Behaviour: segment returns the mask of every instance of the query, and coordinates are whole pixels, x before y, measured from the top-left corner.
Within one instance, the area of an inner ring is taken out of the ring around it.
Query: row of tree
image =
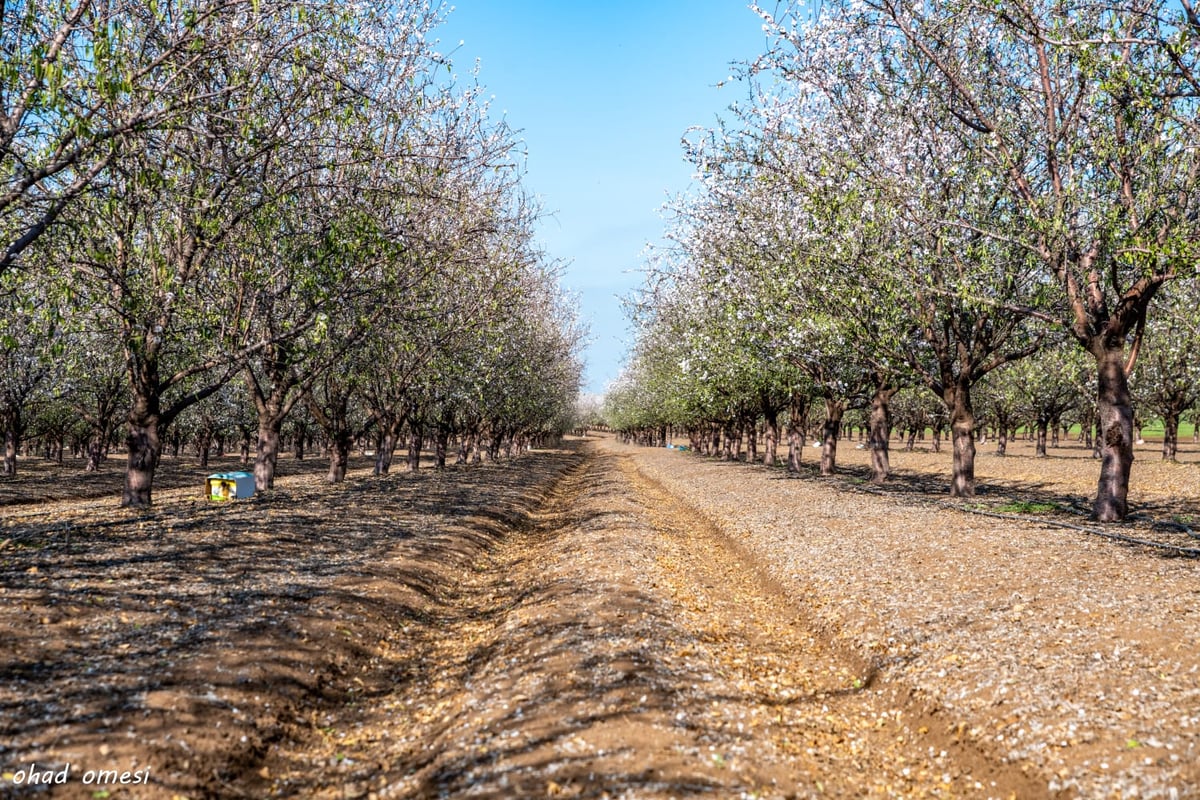
[[[663,447],[678,437],[686,437],[692,450],[726,460],[760,460],[769,467],[783,462],[791,471],[799,471],[806,442],[821,447],[821,466],[827,475],[837,470],[837,439],[825,436],[829,421],[821,396],[801,397],[794,408],[763,409],[760,396],[744,395],[736,402],[737,387],[727,386],[726,401],[690,415],[669,411],[668,393],[678,388],[677,384],[655,384],[648,376],[627,374],[611,388],[601,409],[579,409],[576,413],[581,420],[591,420],[590,428],[608,430],[611,423],[625,440]],[[1079,349],[1064,345],[994,371],[974,387],[976,442],[993,441],[996,455],[1006,455],[1010,441],[1033,441],[1036,456],[1046,456],[1067,439],[1091,449],[1097,458],[1095,379]],[[1145,361],[1131,379],[1131,389],[1139,413],[1134,420],[1135,437],[1141,442],[1143,429],[1152,423],[1162,427],[1161,457],[1165,460],[1177,460],[1182,423],[1193,424],[1193,442],[1200,441],[1200,369],[1189,353],[1169,380],[1158,381]],[[943,402],[924,387],[912,383],[899,389],[887,400],[888,440],[912,451],[918,442],[939,453],[949,431],[949,416]],[[871,429],[871,396],[865,393],[849,399],[838,427],[843,441],[857,441],[861,450]],[[874,480],[886,481],[887,448],[877,455]],[[1154,347],[1142,356],[1158,361],[1163,352]],[[786,441],[786,456],[779,450]]]
[[[822,406],[823,470],[832,470],[836,440],[847,409],[866,408],[875,479],[886,479],[892,399],[904,386],[921,386],[944,405],[953,449],[952,495],[972,495],[980,395],[1006,430],[1004,386],[1032,385],[1039,373],[1067,373],[1077,360],[1093,394],[1087,429],[1095,428],[1101,475],[1092,513],[1103,522],[1125,518],[1135,419],[1129,376],[1141,369],[1142,398],[1172,427],[1194,402],[1197,292],[1194,277],[1200,243],[1200,71],[1200,21],[1189,2],[1067,0],[1063,2],[939,0],[914,5],[893,0],[832,0],[810,11],[802,3],[758,10],[773,44],[746,71],[751,96],[721,128],[696,131],[687,141],[699,188],[672,205],[671,244],[652,259],[645,289],[631,304],[639,333],[630,364],[608,400],[613,426],[737,427],[748,415],[763,421],[769,453],[779,440],[781,416],[795,438],[816,402]],[[1049,348],[1055,356],[1025,361]],[[1069,342],[1079,357],[1060,355]]]
[[[187,413],[201,436],[225,423],[222,408],[249,403],[256,418],[255,478],[260,489],[271,488],[284,422],[302,406],[332,446],[331,480],[341,480],[352,443],[368,435],[380,440],[383,472],[401,437],[444,445],[450,436],[499,449],[533,433],[566,425],[579,383],[581,331],[557,287],[556,270],[532,240],[537,211],[521,188],[521,154],[511,129],[491,119],[478,85],[460,86],[432,34],[441,20],[440,5],[414,0],[382,5],[276,0],[117,0],[72,3],[0,2],[0,365],[0,413],[9,473],[30,418],[85,422],[92,463],[102,457],[123,420],[128,461],[123,504],[148,505],[165,431]]]

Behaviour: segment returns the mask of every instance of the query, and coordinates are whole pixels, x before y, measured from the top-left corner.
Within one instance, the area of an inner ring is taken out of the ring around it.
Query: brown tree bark
[[[243,371],[246,385],[254,402],[257,414],[257,445],[253,470],[257,492],[273,490],[275,473],[281,448],[281,433],[284,421],[304,394],[299,380],[292,368],[290,344],[276,344],[266,349],[258,373],[253,366],[246,366]]]
[[[389,474],[399,436],[399,424],[392,423],[386,426],[381,435],[377,448],[373,475],[380,476]]]
[[[973,497],[976,491],[975,462],[976,449],[974,435],[975,420],[970,395],[970,382],[961,379],[945,388],[943,398],[950,415],[950,424],[953,454],[952,465],[951,497]]]
[[[445,469],[447,460],[451,430],[449,423],[443,420],[439,420],[435,437],[435,468],[440,470]]]
[[[883,484],[890,474],[890,457],[889,450],[891,426],[890,400],[897,390],[881,381],[877,381],[868,420],[868,446],[870,453],[872,476],[872,483]]]
[[[408,448],[406,462],[406,470],[410,472],[417,472],[420,468],[420,454],[424,441],[423,426],[419,424],[410,424],[410,428],[408,440]]]
[[[832,476],[836,470],[836,459],[837,445],[841,430],[841,425],[846,407],[846,401],[826,398],[825,403],[826,417],[822,427],[822,435],[820,465],[820,474],[825,477]]]
[[[280,449],[282,418],[260,418],[255,461],[253,470],[256,491],[265,491],[273,489],[275,470]]]
[[[19,443],[16,429],[14,425],[6,425],[4,432],[4,452],[2,468],[0,468],[0,474],[7,476],[15,476],[17,469],[17,456]]]
[[[789,418],[787,427],[788,447],[788,471],[792,473],[798,473],[801,467],[803,450],[805,444],[804,437],[807,426],[808,397],[800,392],[792,392],[789,402]]]
[[[1035,457],[1048,457],[1047,446],[1047,436],[1049,428],[1049,419],[1043,414],[1039,413],[1036,422],[1036,434]]]
[[[98,470],[100,465],[107,459],[107,448],[105,443],[96,438],[92,438],[88,443],[87,448],[87,459],[85,467],[85,472],[93,472]]]
[[[775,466],[777,459],[779,436],[778,409],[768,402],[764,401],[762,407],[762,411],[764,419],[765,438],[763,460],[764,466]]]
[[[328,445],[329,467],[327,474],[327,483],[339,483],[344,481],[348,468],[351,450],[358,435],[365,431],[352,429],[349,416],[350,392],[343,390],[326,394],[324,404],[320,403],[312,396],[308,396],[308,405],[310,413],[324,433]]]
[[[327,483],[340,483],[344,481],[347,472],[352,441],[348,436],[335,436],[331,442],[330,453],[330,463],[327,478]]]
[[[1123,345],[1118,342],[1115,346],[1107,347],[1100,343],[1094,350],[1098,365],[1098,417],[1099,433],[1097,444],[1101,465],[1096,497],[1093,507],[1093,519],[1104,522],[1124,520],[1128,513],[1128,487],[1133,458],[1133,428],[1134,414],[1126,371],[1126,360]]]
[[[1178,442],[1178,433],[1181,415],[1177,412],[1172,411],[1168,411],[1164,418],[1164,432],[1162,452],[1162,460],[1173,461],[1177,460]]]
[[[157,396],[135,396],[128,416],[127,455],[127,465],[121,505],[126,507],[143,508],[151,505],[153,478],[161,457],[161,442],[159,436],[160,417]]]
[[[734,452],[735,426],[734,421],[730,420],[723,424],[722,429],[722,436],[723,442],[721,452],[721,461],[732,461],[736,458]],[[740,451],[740,436],[738,443]]]

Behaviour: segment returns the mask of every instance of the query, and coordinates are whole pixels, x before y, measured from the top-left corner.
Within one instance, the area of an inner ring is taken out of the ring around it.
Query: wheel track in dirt
[[[638,469],[633,459],[592,450],[555,484],[531,529],[513,535],[478,562],[442,608],[439,623],[419,645],[425,654],[411,673],[418,676],[354,721],[361,746],[339,749],[348,762],[362,764],[349,797],[672,797],[701,795],[763,797],[1044,797],[1046,782],[991,757],[928,707],[807,618],[801,601],[771,582],[763,569],[708,521]],[[349,776],[327,795],[346,794]]]
[[[696,596],[698,585],[717,588],[711,599],[720,624],[731,627],[730,637],[719,640],[710,657],[716,663],[730,664],[739,686],[750,686],[748,705],[770,708],[778,703],[778,681],[771,676],[788,676],[805,690],[800,702],[783,703],[791,714],[780,714],[763,732],[776,748],[803,766],[818,794],[853,796],[986,796],[1031,798],[1047,796],[1045,780],[1025,774],[962,738],[963,726],[949,726],[939,710],[915,699],[910,687],[890,680],[885,666],[853,650],[806,612],[803,601],[781,587],[750,553],[662,485],[639,471],[632,457],[621,457],[621,469],[650,508],[655,530],[664,535],[680,568],[674,571],[683,584],[681,592]],[[738,656],[743,650],[757,652],[754,664]]]

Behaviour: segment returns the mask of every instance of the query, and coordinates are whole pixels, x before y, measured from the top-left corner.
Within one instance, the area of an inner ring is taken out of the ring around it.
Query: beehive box
[[[210,475],[207,479],[207,492],[210,500],[219,501],[248,498],[254,494],[255,482],[252,474],[245,472],[229,472]]]

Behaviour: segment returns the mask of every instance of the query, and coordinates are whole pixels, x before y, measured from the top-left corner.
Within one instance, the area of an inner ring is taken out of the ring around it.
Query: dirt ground
[[[625,447],[606,439],[531,453],[515,462],[323,485],[315,466],[290,468],[273,494],[230,505],[206,505],[195,487],[162,491],[150,513],[121,511],[110,497],[6,506],[0,515],[0,797],[166,798],[285,797],[901,797],[1198,796],[1200,563],[1088,534],[1078,511],[1095,481],[1093,464],[1067,450],[1050,459],[980,457],[981,495],[965,512],[940,504],[947,454],[896,452],[897,478],[883,495],[861,493],[861,454],[843,444],[844,478],[790,480],[760,466],[720,464],[673,451]],[[1196,464],[1155,465],[1147,453],[1135,467],[1135,531],[1187,546],[1199,495]],[[1081,529],[978,516],[1009,507],[1015,498],[1042,503],[1041,515]],[[24,486],[0,485],[0,503],[55,484],[53,471],[30,468]],[[191,487],[195,473],[182,467],[175,483]]]

